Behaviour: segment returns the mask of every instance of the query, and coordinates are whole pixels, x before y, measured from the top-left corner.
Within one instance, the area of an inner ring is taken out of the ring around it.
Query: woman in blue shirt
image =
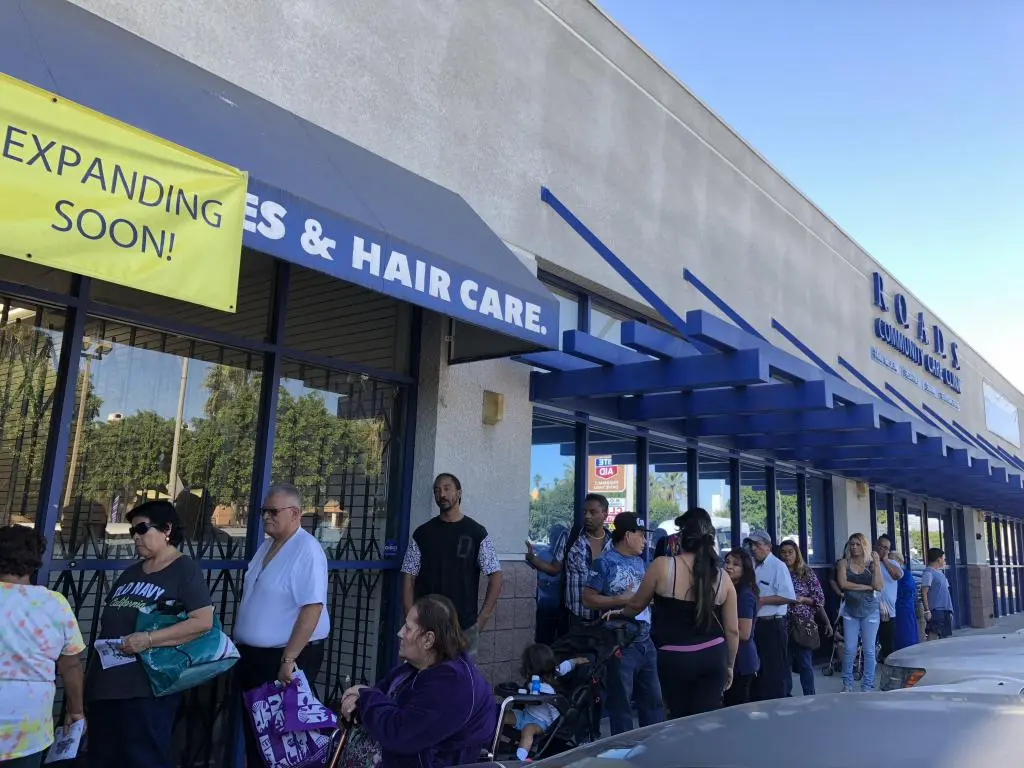
[[[735,662],[733,684],[724,694],[724,705],[729,706],[750,702],[750,685],[761,667],[753,634],[756,619],[759,591],[756,581],[754,564],[751,556],[747,550],[738,548],[729,552],[725,559],[725,570],[736,588],[739,632],[740,639]]]

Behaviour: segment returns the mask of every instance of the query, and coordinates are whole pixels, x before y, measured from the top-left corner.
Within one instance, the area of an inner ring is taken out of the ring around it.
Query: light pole
[[[189,357],[183,357],[174,433],[170,467],[168,491],[172,501],[177,497],[178,469],[181,433],[183,426],[183,413],[186,394],[189,361]]]
[[[97,341],[94,351],[88,351],[93,342],[92,338],[86,337],[83,341],[83,350],[81,354],[84,359],[82,370],[82,384],[71,456],[69,464],[69,470],[63,506],[67,507],[71,503],[74,481],[79,453],[81,436],[84,428],[85,414],[90,382],[90,364],[93,359],[101,359],[103,354],[112,350],[113,344],[104,340]]]

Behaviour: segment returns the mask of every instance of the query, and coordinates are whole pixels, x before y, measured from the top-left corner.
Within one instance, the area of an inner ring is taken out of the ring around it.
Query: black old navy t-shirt
[[[414,532],[413,537],[419,556],[418,570],[408,559],[402,570],[416,576],[414,593],[417,598],[430,594],[444,595],[453,602],[463,629],[475,626],[478,616],[480,573],[489,574],[500,569],[492,547],[488,546],[482,551],[485,540],[489,542],[487,530],[468,516],[456,522],[447,522],[438,516],[423,524]]]
[[[102,614],[98,639],[117,639],[135,632],[139,610],[160,603],[176,601],[184,612],[188,613],[212,605],[211,597],[201,571],[195,561],[186,556],[180,556],[162,570],[148,574],[143,571],[142,563],[137,563],[124,571],[109,594]],[[90,655],[87,685],[87,699],[122,699],[154,696],[141,661],[103,669],[94,649]]]

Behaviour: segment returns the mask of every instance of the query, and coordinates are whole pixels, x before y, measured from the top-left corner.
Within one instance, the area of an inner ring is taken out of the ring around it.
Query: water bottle
[[[532,675],[530,682],[530,695],[539,695],[541,692],[541,683],[540,679],[538,675]]]

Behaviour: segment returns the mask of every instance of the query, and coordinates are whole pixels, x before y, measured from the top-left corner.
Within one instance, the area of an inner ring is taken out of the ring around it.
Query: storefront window
[[[575,516],[575,426],[572,422],[557,420],[535,415],[533,419],[531,454],[531,471],[529,522],[529,538],[538,545],[537,553],[539,557],[546,559],[560,536],[572,527]]]
[[[35,519],[42,483],[42,468],[57,380],[57,367],[64,323],[64,313],[0,295],[0,525],[32,523]],[[4,266],[22,263],[5,257]]]
[[[759,465],[741,462],[740,472],[741,478],[740,512],[741,518],[741,538],[745,537],[752,531],[758,530],[767,531],[767,501],[765,468]],[[777,545],[778,541],[777,532],[772,531],[773,540]]]
[[[673,533],[675,529],[674,520],[687,509],[688,490],[687,463],[688,450],[684,448],[676,448],[652,444],[650,448],[650,461],[648,479],[648,527],[653,529],[663,526],[667,533]]]
[[[906,550],[903,526],[904,522],[901,504],[899,501],[894,499],[891,512],[894,518],[894,533],[895,537],[893,549],[903,554]]]
[[[579,306],[576,298],[552,289],[552,293],[558,301],[559,307],[559,329],[561,334],[568,330],[576,330],[579,326]],[[558,348],[562,348],[562,338],[560,334]]]
[[[409,342],[411,334],[411,306],[407,303],[353,284],[344,282],[318,271],[292,266],[290,275],[287,311],[285,317],[285,345],[298,350],[383,371],[405,373],[410,365]]]
[[[908,507],[907,514],[907,522],[909,541],[909,549],[912,566],[914,570],[923,568],[925,564],[926,552],[923,537],[921,513],[919,508]]]
[[[944,533],[942,529],[942,522],[940,513],[929,510],[927,518],[928,530],[927,548],[937,548],[945,550]],[[947,553],[947,561],[951,564],[953,560],[952,553]]]
[[[888,495],[882,491],[871,491],[874,495],[876,512],[876,538],[884,534],[888,535],[888,530],[890,515],[890,510],[888,510]]]
[[[381,560],[390,510],[391,449],[395,423],[396,386],[367,377],[285,361],[279,390],[272,464],[272,482],[296,485],[303,497],[303,526],[320,540],[330,561]]]
[[[807,506],[808,550],[806,554],[809,563],[820,564],[828,563],[828,548],[826,532],[826,495],[829,487],[827,481],[819,477],[807,476]]]
[[[592,307],[590,311],[590,335],[597,337],[616,344],[621,344],[621,325],[626,318],[621,315],[615,314],[608,310],[604,310]]]
[[[270,256],[243,248],[240,265],[237,306],[235,312],[225,312],[98,280],[92,282],[90,299],[95,302],[183,323],[193,327],[207,328],[223,334],[229,334],[261,342],[267,338],[269,315],[275,283],[275,263]]]
[[[732,547],[732,526],[730,508],[732,493],[730,478],[730,459],[712,454],[701,452],[698,459],[698,485],[700,506],[709,512],[715,526],[719,552],[728,552]]]
[[[636,512],[636,487],[637,477],[636,454],[636,439],[631,436],[605,432],[591,429],[589,433],[590,454],[588,459],[587,478],[587,493],[599,493],[607,497],[609,502],[608,524],[611,524],[615,515],[622,512]]]
[[[797,476],[788,472],[776,471],[776,512],[778,529],[776,541],[780,542],[788,540],[799,543],[799,500],[797,492]]]
[[[174,502],[184,525],[186,552],[202,559],[235,559],[243,556],[255,445],[261,356],[116,322],[90,318],[86,326],[75,405],[70,421],[69,450],[63,504],[52,554],[58,558],[135,558],[135,551],[125,514],[143,500],[167,499]]]

